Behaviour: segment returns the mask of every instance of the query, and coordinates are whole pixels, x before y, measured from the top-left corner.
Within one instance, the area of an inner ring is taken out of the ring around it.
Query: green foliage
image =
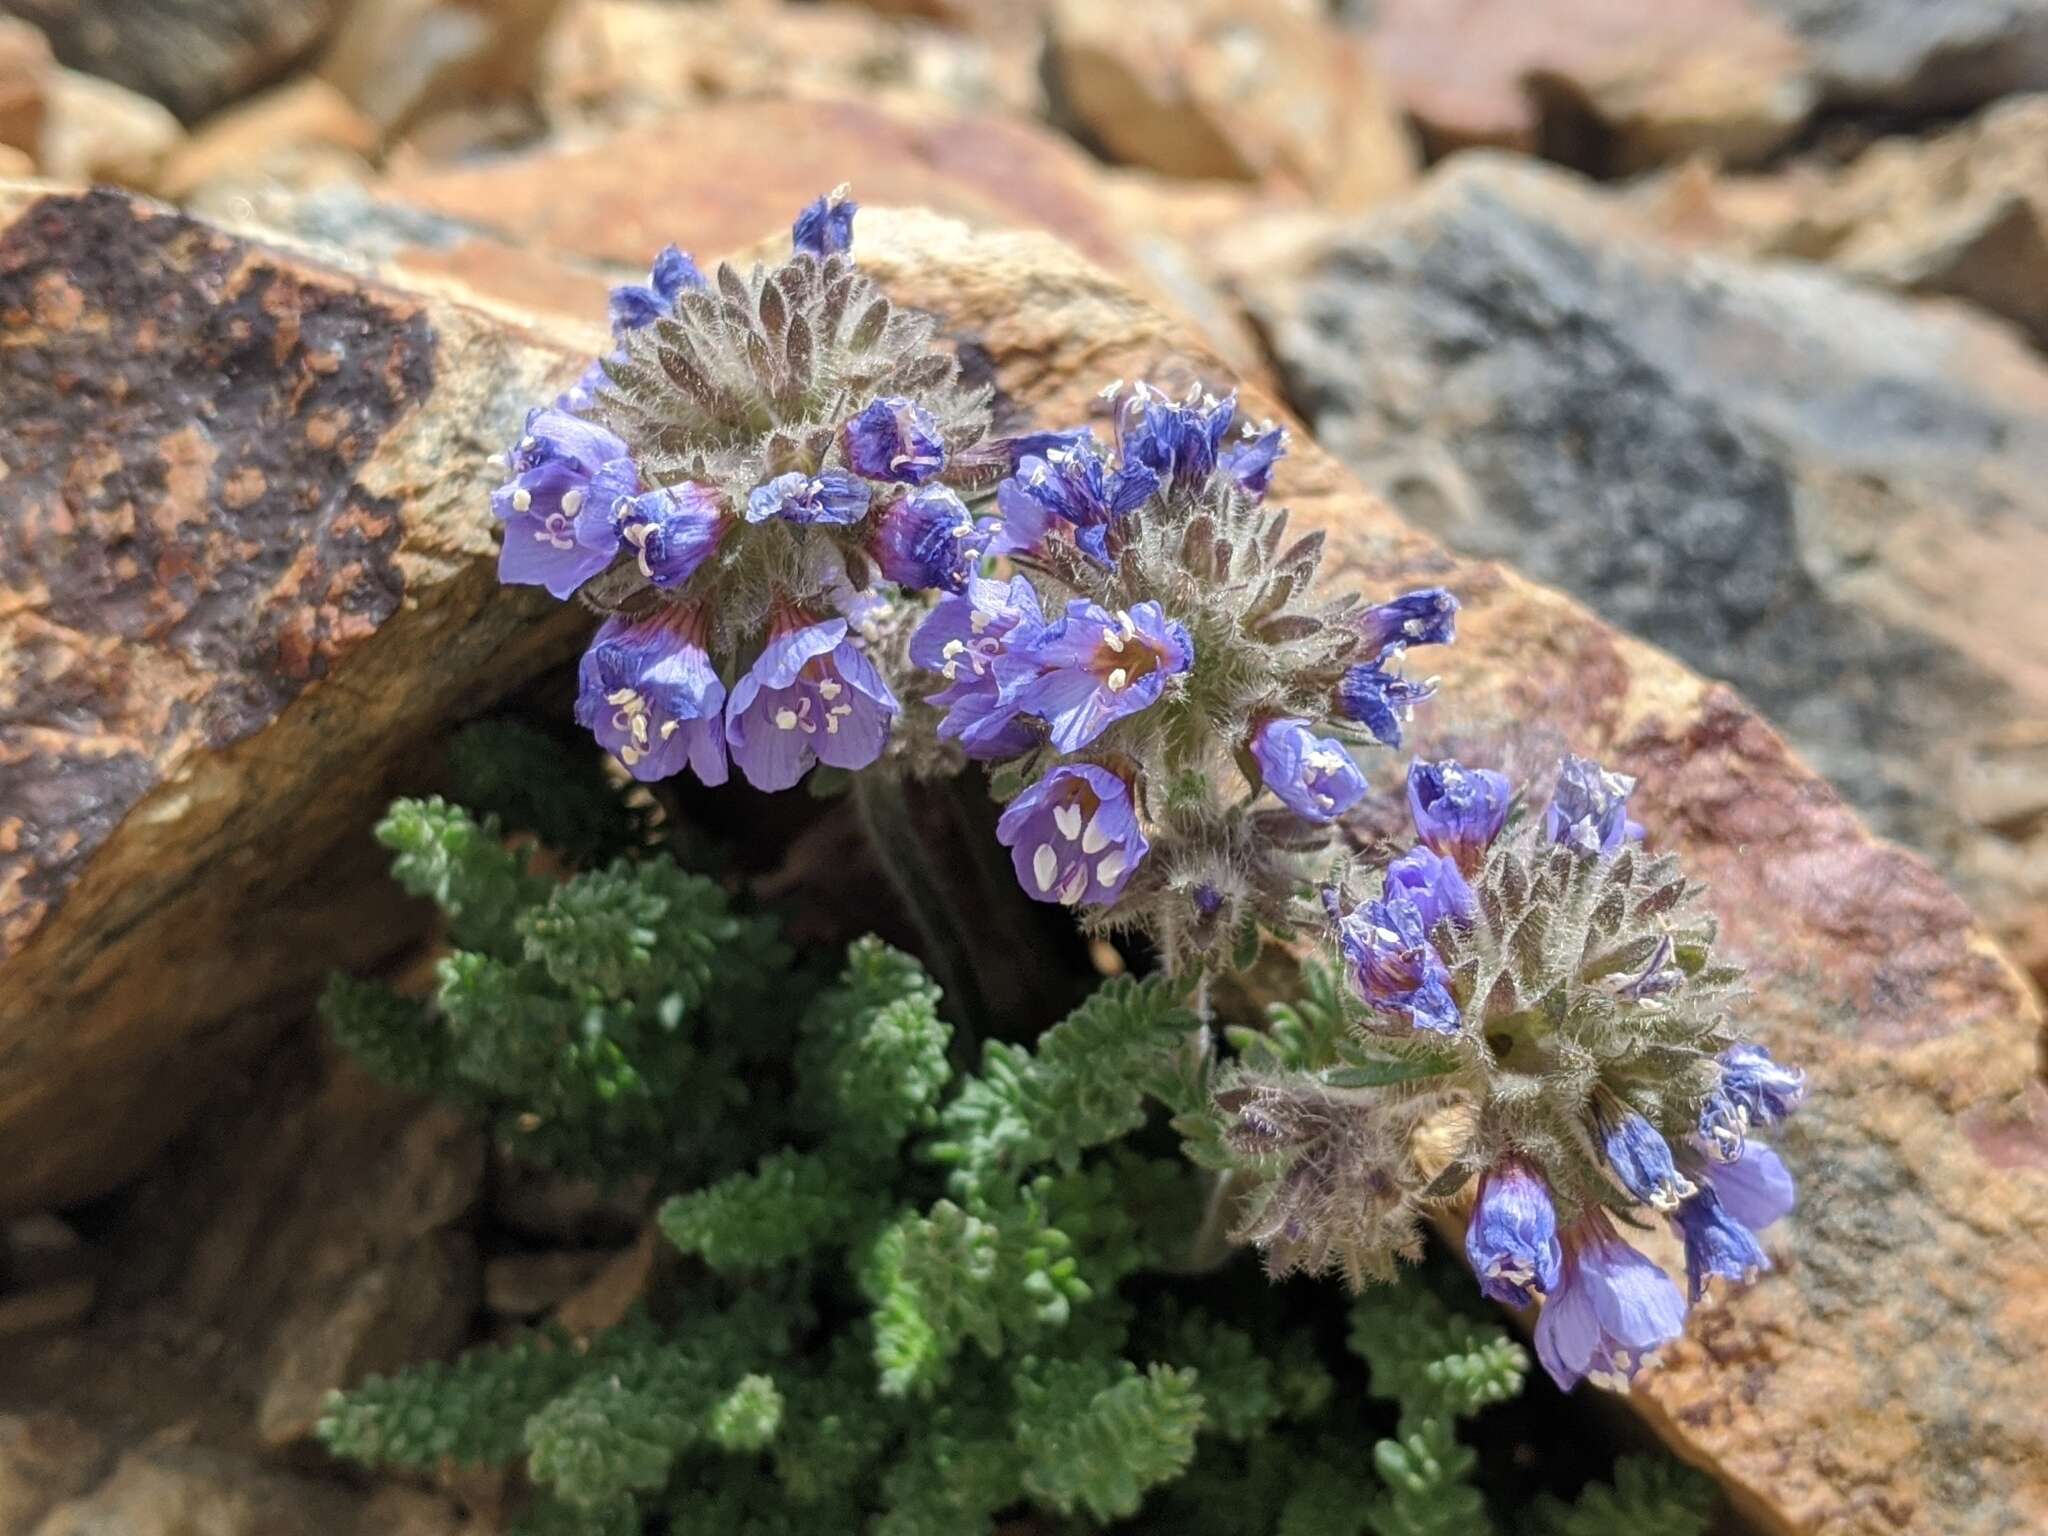
[[[640,846],[646,838],[642,820],[606,779],[600,757],[581,742],[580,750],[526,724],[506,719],[475,722],[454,734],[448,749],[448,769],[456,802],[494,815],[506,829],[530,834],[561,857],[580,867],[604,862]]]
[[[1660,1536],[1704,1536],[1712,1516],[1715,1488],[1702,1473],[1665,1458],[1625,1457],[1616,1462],[1612,1487],[1595,1483],[1584,1490],[1575,1506],[1547,1497],[1537,1507],[1538,1536],[1640,1536],[1653,1532]]]
[[[1183,1472],[1191,1461],[1204,1403],[1193,1372],[1155,1364],[1142,1374],[1128,1360],[1026,1360],[1020,1361],[1015,1388],[1018,1408],[1014,1423],[1017,1445],[1025,1460],[1023,1485],[1035,1498],[1064,1514],[1082,1510],[1101,1520],[1132,1515],[1148,1489]]]
[[[1219,1165],[1227,1148],[1203,1139],[1216,1056],[1211,1037],[1166,980],[1114,980],[1032,1043],[986,1041],[976,1073],[957,1073],[937,989],[914,960],[872,939],[852,945],[835,980],[816,989],[764,920],[741,913],[720,886],[654,851],[602,861],[645,832],[632,815],[522,797],[508,780],[491,791],[508,822],[569,840],[568,861],[510,850],[495,824],[435,801],[399,803],[381,828],[403,885],[443,907],[452,945],[423,1001],[338,977],[323,1006],[336,1037],[381,1076],[471,1109],[518,1152],[572,1172],[659,1180],[661,1230],[676,1250],[642,1313],[588,1341],[544,1331],[367,1383],[330,1403],[319,1433],[335,1454],[372,1464],[522,1463],[532,1490],[523,1536],[640,1536],[649,1529],[740,1536],[978,1536],[1028,1507],[1043,1521],[1198,1536],[1412,1536],[1491,1529],[1458,1421],[1518,1391],[1528,1358],[1487,1314],[1467,1314],[1416,1276],[1350,1304],[1349,1343],[1366,1368],[1330,1354],[1340,1315],[1245,1272],[1187,1273],[1227,1189],[1173,1149]],[[1544,1512],[1554,1536],[1697,1531],[1690,1489],[1661,1470],[1623,1464],[1614,1488]],[[1268,1033],[1228,1036],[1250,1068],[1315,1072],[1345,1064],[1341,1002],[1313,977],[1302,1000],[1274,1012]],[[488,786],[493,752],[521,773],[548,759],[553,744],[502,731],[475,738],[463,777]]]

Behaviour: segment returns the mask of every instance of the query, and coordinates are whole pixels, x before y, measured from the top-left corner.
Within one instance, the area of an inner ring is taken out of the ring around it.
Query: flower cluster
[[[856,770],[878,760],[902,707],[869,651],[869,624],[887,582],[906,590],[966,591],[990,538],[962,497],[988,485],[1013,462],[1007,447],[986,442],[986,391],[963,387],[954,360],[931,347],[934,322],[897,311],[849,258],[856,205],[840,189],[798,215],[789,261],[744,276],[723,265],[709,279],[675,246],[658,256],[646,282],[615,288],[610,303],[615,348],[550,405],[530,413],[491,505],[503,528],[500,579],[581,599],[607,616],[581,665],[577,717],[637,780],[656,781],[689,769],[708,785],[725,782],[731,765],[759,789],[789,788],[816,763]]]
[[[1016,572],[1007,582],[973,577],[948,589],[910,641],[909,661],[937,677],[935,734],[974,760],[1008,765],[995,781],[1010,801],[999,828],[1027,895],[1088,909],[1093,925],[1144,929],[1175,971],[1206,964],[1219,947],[1260,931],[1292,932],[1306,855],[1326,845],[1328,828],[1366,793],[1356,747],[1400,742],[1402,721],[1431,688],[1403,680],[1395,666],[1406,649],[1453,640],[1457,600],[1440,587],[1411,593],[1376,607],[1313,597],[1322,536],[1285,540],[1286,514],[1263,503],[1286,433],[1239,422],[1235,400],[1196,391],[1177,401],[1143,384],[1108,390],[1113,442],[1083,427],[1010,440],[1016,469],[996,488],[994,516],[944,530],[944,543],[1007,559]]]
[[[1355,1275],[1378,1273],[1424,1211],[1450,1203],[1477,1179],[1466,1249],[1483,1293],[1508,1305],[1544,1304],[1535,1330],[1539,1357],[1561,1386],[1585,1379],[1624,1387],[1719,1281],[1741,1285],[1769,1264],[1755,1233],[1791,1210],[1794,1186],[1783,1162],[1751,1133],[1780,1123],[1801,1101],[1804,1077],[1734,1034],[1726,1012],[1739,972],[1712,959],[1713,926],[1671,858],[1648,856],[1627,807],[1634,780],[1568,756],[1541,817],[1521,815],[1506,777],[1450,761],[1413,763],[1406,789],[1417,845],[1385,867],[1377,896],[1352,904],[1336,889],[1325,894],[1350,996],[1365,1009],[1320,1071],[1238,1085],[1219,1097],[1238,1147],[1261,1154],[1268,1181],[1244,1230],[1280,1269],[1339,1263]],[[1332,1150],[1405,1111],[1436,1166],[1380,1157],[1357,1188],[1346,1188]],[[1686,1292],[1619,1231],[1614,1212],[1669,1224],[1684,1253]],[[1381,1212],[1369,1254],[1331,1248],[1321,1211],[1370,1207]],[[1314,1105],[1321,1136],[1274,1141],[1272,1126],[1305,1122],[1303,1104]]]

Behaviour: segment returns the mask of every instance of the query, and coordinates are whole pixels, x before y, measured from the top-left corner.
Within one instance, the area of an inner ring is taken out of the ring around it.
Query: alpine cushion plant
[[[822,966],[792,954],[770,922],[657,849],[588,760],[501,723],[464,732],[451,756],[490,812],[402,800],[379,829],[402,885],[441,906],[453,941],[425,1001],[337,978],[323,1005],[336,1036],[378,1076],[447,1099],[489,1123],[525,1159],[610,1183],[650,1178],[663,1196],[655,1222],[672,1255],[624,1322],[580,1339],[553,1325],[498,1335],[451,1363],[429,1362],[331,1397],[317,1433],[337,1455],[381,1466],[511,1465],[519,1536],[712,1529],[805,1536],[987,1536],[1016,1524],[1239,1536],[1252,1506],[1291,1536],[1491,1530],[1479,1459],[1458,1426],[1521,1390],[1529,1353],[1441,1276],[1418,1272],[1358,1300],[1291,1296],[1241,1269],[1234,1289],[1188,1276],[1187,1236],[1204,1199],[1200,1171],[1156,1135],[1166,1114],[1200,1145],[1211,1131],[1191,1014],[1169,978],[1117,978],[1035,1039],[961,1050],[918,963],[869,938]],[[1706,1529],[1698,1485],[1672,1466],[1626,1461],[1569,1514],[1591,1536],[1698,1536]]]
[[[1380,895],[1353,903],[1338,886],[1324,891],[1343,965],[1350,1021],[1285,1073],[1242,1064],[1219,1078],[1225,1135],[1257,1187],[1243,1233],[1263,1246],[1275,1271],[1337,1267],[1356,1278],[1383,1275],[1416,1244],[1419,1222],[1475,1188],[1465,1252],[1484,1294],[1511,1305],[1544,1304],[1535,1329],[1539,1359],[1559,1384],[1627,1385],[1719,1281],[1742,1285],[1770,1264],[1754,1233],[1791,1211],[1794,1186],[1780,1159],[1749,1133],[1776,1124],[1799,1105],[1804,1078],[1736,1034],[1730,1014],[1741,972],[1714,958],[1714,923],[1670,856],[1649,856],[1627,811],[1633,780],[1568,756],[1542,816],[1516,815],[1506,778],[1449,761],[1411,764],[1407,796],[1419,844],[1380,873]],[[1615,1226],[1618,1214],[1641,1226],[1664,1219],[1683,1245],[1687,1296]]]
[[[1443,586],[1366,599],[1318,590],[1323,535],[1289,536],[1287,511],[1268,502],[1288,442],[1284,428],[1241,420],[1235,396],[1117,384],[1102,393],[1107,423],[990,437],[989,391],[965,384],[931,317],[899,311],[852,259],[856,207],[840,189],[800,213],[786,261],[707,277],[675,246],[612,298],[613,349],[556,401],[530,413],[491,505],[503,529],[502,578],[577,598],[604,616],[579,668],[575,718],[630,778],[791,789],[822,764],[872,786],[984,766],[1001,811],[994,830],[1022,898],[1071,908],[1090,934],[1135,933],[1165,999],[1193,1007],[1151,1086],[1213,1178],[1205,1223],[1261,1247],[1274,1271],[1335,1269],[1362,1285],[1418,1251],[1422,1218],[1472,1202],[1465,1247],[1484,1296],[1541,1305],[1537,1354],[1558,1381],[1626,1382],[1681,1328],[1688,1306],[1769,1266],[1755,1233],[1791,1209],[1791,1177],[1755,1135],[1796,1108],[1803,1080],[1733,1030],[1738,971],[1713,955],[1714,924],[1670,858],[1645,853],[1628,777],[1568,756],[1540,816],[1523,808],[1504,774],[1447,760],[1411,763],[1404,786],[1415,845],[1368,867],[1349,819],[1369,801],[1368,750],[1401,746],[1438,682],[1409,674],[1409,651],[1454,643],[1459,601]],[[849,1168],[795,1134],[790,1146],[701,1209],[710,1228],[779,1191],[778,1239],[802,1252],[839,1242],[864,1294],[898,1296],[932,1265],[1001,1266],[1005,1220],[1028,1208],[1041,1322],[1079,1299],[1045,1216],[1053,1185],[1014,1195],[997,1215],[963,1202],[878,1231],[843,1213]],[[1331,947],[1343,1015],[1297,1050],[1209,1032],[1211,985],[1272,944]],[[1007,1334],[975,1303],[939,1322],[877,1312],[875,1336],[952,1361],[962,1338],[996,1353]],[[1066,1361],[1019,1390],[1041,1405],[1146,1394],[1186,1405],[1177,1377],[1066,1372]],[[539,937],[501,933],[444,1006],[477,1014],[516,991]],[[734,1444],[773,1441],[773,1395],[754,1385],[719,1409]],[[1685,1293],[1628,1239],[1634,1224],[1663,1221],[1685,1254]],[[531,1015],[550,1030],[574,1011],[560,998]],[[663,893],[608,893],[628,916]],[[934,943],[926,959],[958,997],[953,969]],[[534,896],[521,870],[509,870],[507,904]],[[913,1126],[884,1139],[890,1157],[916,1142]],[[568,917],[533,934],[583,931]]]

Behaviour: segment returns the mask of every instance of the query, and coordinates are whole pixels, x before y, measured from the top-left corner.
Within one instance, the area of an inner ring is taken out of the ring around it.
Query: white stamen
[[[562,511],[572,517],[577,515],[586,498],[585,489],[577,488],[564,494],[561,501]]]
[[[1127,610],[1120,610],[1115,616],[1125,636],[1134,638],[1136,634],[1136,625]]]
[[[828,679],[819,683],[818,688],[819,695],[829,702],[843,692],[843,687],[840,683]]]
[[[977,636],[982,634],[993,620],[993,616],[977,609],[970,612],[970,632]]]
[[[1110,839],[1103,831],[1099,811],[1089,822],[1081,844],[1084,854],[1092,856],[1108,846]]]
[[[527,489],[521,488],[514,491],[511,498],[511,502],[516,512],[523,513],[529,510],[532,501],[531,494]]]
[[[663,724],[659,733],[663,741],[670,739],[680,728],[680,722],[672,720]]]
[[[798,724],[798,717],[795,711],[784,707],[776,712],[774,722],[778,729],[786,731],[795,729]]]
[[[1050,891],[1058,872],[1058,856],[1050,843],[1040,844],[1034,854],[1032,868],[1039,892],[1043,894]]]
[[[1081,835],[1082,825],[1082,813],[1078,806],[1069,804],[1055,808],[1054,815],[1055,824],[1063,838],[1072,842]]]
[[[1096,868],[1096,878],[1099,883],[1105,886],[1113,885],[1125,869],[1127,860],[1124,850],[1116,849],[1099,862]]]
[[[624,766],[631,768],[646,755],[644,751],[629,744],[622,747],[619,752],[619,758]]]
[[[1078,903],[1088,886],[1088,878],[1085,866],[1076,865],[1060,893],[1060,903],[1071,906]]]
[[[826,729],[828,735],[836,735],[839,728],[840,719],[845,716],[849,716],[853,712],[851,704],[846,704],[833,707],[828,712],[826,719]]]
[[[1113,651],[1120,654],[1125,650],[1125,639],[1117,630],[1105,629],[1102,634],[1102,643],[1107,646]]]
[[[509,472],[509,459],[504,453],[493,453],[487,460],[487,467],[496,472],[502,473]]]
[[[1116,668],[1111,671],[1106,680],[1107,687],[1112,691],[1120,691],[1128,684],[1128,674],[1124,668]]]

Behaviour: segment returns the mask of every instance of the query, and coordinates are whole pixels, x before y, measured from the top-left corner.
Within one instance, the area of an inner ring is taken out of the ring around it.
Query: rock
[[[549,115],[559,128],[614,127],[671,116],[682,108],[744,97],[852,97],[868,103],[1042,116],[1045,93],[1036,68],[1039,49],[1035,20],[1020,37],[1016,24],[964,34],[843,4],[791,5],[730,0],[679,7],[665,0],[569,0],[545,47],[540,90]]]
[[[39,146],[53,61],[47,41],[34,26],[0,14],[0,148],[11,148],[33,157]]]
[[[185,122],[194,122],[282,75],[314,45],[344,8],[344,0],[118,0],[0,0],[0,7],[41,27],[63,64],[119,84],[166,105]]]
[[[35,175],[35,164],[28,154],[11,146],[0,145],[0,181],[28,179]]]
[[[496,1317],[518,1320],[532,1319],[554,1308],[586,1286],[612,1262],[614,1255],[600,1250],[561,1250],[545,1252],[508,1254],[488,1259],[483,1268],[484,1306]]]
[[[153,100],[114,83],[68,69],[53,71],[48,115],[43,128],[39,158],[40,172],[49,179],[74,183],[104,183],[140,190],[151,190],[165,161],[183,140],[183,130],[171,113]]]
[[[1781,177],[1721,178],[1698,166],[1641,194],[1645,212],[1668,233],[1686,243],[1827,262],[1854,276],[1908,291],[1966,299],[2016,322],[2048,346],[2048,163],[2048,92],[2002,100],[1959,128],[1929,139],[1887,138],[1835,173],[1805,166]]]
[[[99,1479],[110,1452],[104,1437],[84,1423],[61,1411],[45,1409],[31,1413],[0,1413],[0,1531],[32,1533],[49,1509],[86,1491]]]
[[[39,1524],[22,1529],[25,1536],[291,1536],[455,1536],[465,1525],[445,1504],[424,1494],[387,1495],[366,1503],[337,1485],[268,1470],[241,1458],[198,1447],[171,1445],[139,1448],[123,1455],[102,1483],[50,1509]]]
[[[220,1393],[252,1399],[255,1440],[267,1449],[287,1446],[308,1434],[328,1392],[406,1363],[450,1352],[466,1340],[481,1297],[480,1266],[470,1222],[484,1183],[485,1138],[453,1109],[416,1101],[372,1082],[351,1063],[324,1057],[295,1041],[239,1093],[209,1103],[203,1122],[168,1153],[131,1202],[132,1218],[114,1237],[118,1263],[109,1309],[143,1315],[150,1334],[207,1365]]]
[[[1810,268],[1689,256],[1654,238],[1565,174],[1475,157],[1450,164],[1415,202],[1348,230],[1286,272],[1249,279],[1253,305],[1318,436],[1385,493],[1471,554],[1513,558],[1753,697],[1887,833],[1926,851],[1954,875],[2039,977],[2048,971],[2048,635],[2032,574],[2048,567],[2048,369],[2002,329],[1954,309],[1913,306]]]
[[[540,49],[560,0],[357,0],[346,11],[317,71],[388,133],[397,131],[438,110],[475,101],[524,95],[533,87]]]
[[[570,354],[602,333],[561,328],[558,351],[513,344],[501,322],[345,277],[120,195],[0,191],[0,586],[0,1076],[0,1215],[75,1202],[108,1190],[144,1167],[223,1073],[263,1050],[330,968],[362,966],[418,928],[421,915],[389,900],[381,855],[365,835],[419,743],[575,649],[581,619],[569,608],[497,585],[484,459],[511,437],[529,404],[575,377]]]
[[[618,1325],[647,1295],[651,1279],[664,1254],[670,1252],[657,1226],[651,1222],[645,1226],[632,1246],[612,1256],[582,1287],[561,1301],[552,1321],[576,1338],[587,1338]]]
[[[1828,104],[1848,109],[1880,109],[1920,113],[1967,111],[2014,92],[2048,90],[2048,7],[2039,0],[1944,0],[1937,5],[1918,0],[1758,0],[1761,5],[1784,19],[1806,42]]]
[[[491,1221],[529,1241],[581,1246],[609,1246],[631,1239],[642,1226],[655,1196],[650,1184],[636,1180],[622,1187],[606,1188],[591,1180],[573,1178],[494,1151],[489,1182]]]
[[[1732,165],[1757,162],[1793,136],[1816,102],[1806,49],[1794,33],[1756,0],[1667,0],[1650,7],[1633,0],[1561,0],[1544,8],[1540,19],[1518,0],[1380,0],[1369,34],[1402,105],[1417,119],[1434,154],[1479,145],[1534,151],[1604,174],[1628,171],[1705,151]]]
[[[1365,207],[1403,189],[1414,177],[1415,156],[1394,101],[1364,44],[1315,17],[1242,0],[1138,0],[1112,7],[1085,0],[1057,0],[1050,12],[1046,59],[1061,110],[1114,161],[1178,177],[1253,181],[1300,189],[1338,207]]]
[[[1120,186],[1071,143],[1044,128],[1003,118],[840,100],[763,99],[725,101],[610,133],[600,139],[465,166],[416,168],[393,175],[375,194],[382,213],[365,212],[354,198],[287,203],[272,214],[303,234],[329,230],[352,246],[398,260],[408,273],[438,272],[524,304],[557,304],[582,317],[603,312],[603,292],[562,286],[558,262],[529,270],[534,246],[618,274],[644,270],[651,253],[672,241],[700,253],[737,247],[789,222],[795,210],[857,169],[855,195],[866,204],[931,206],[983,226],[1048,226],[1089,255],[1123,272],[1169,308],[1184,299],[1214,330],[1212,340],[1255,378],[1261,372],[1256,343],[1238,318],[1151,241]],[[773,143],[778,153],[763,158],[758,146]]]
[[[379,129],[333,86],[314,76],[304,76],[205,121],[171,154],[157,178],[156,190],[165,197],[184,201],[206,186],[221,187],[256,179],[303,187],[310,168],[340,164],[357,166],[365,180],[371,172],[367,157],[376,154],[380,141]]]

